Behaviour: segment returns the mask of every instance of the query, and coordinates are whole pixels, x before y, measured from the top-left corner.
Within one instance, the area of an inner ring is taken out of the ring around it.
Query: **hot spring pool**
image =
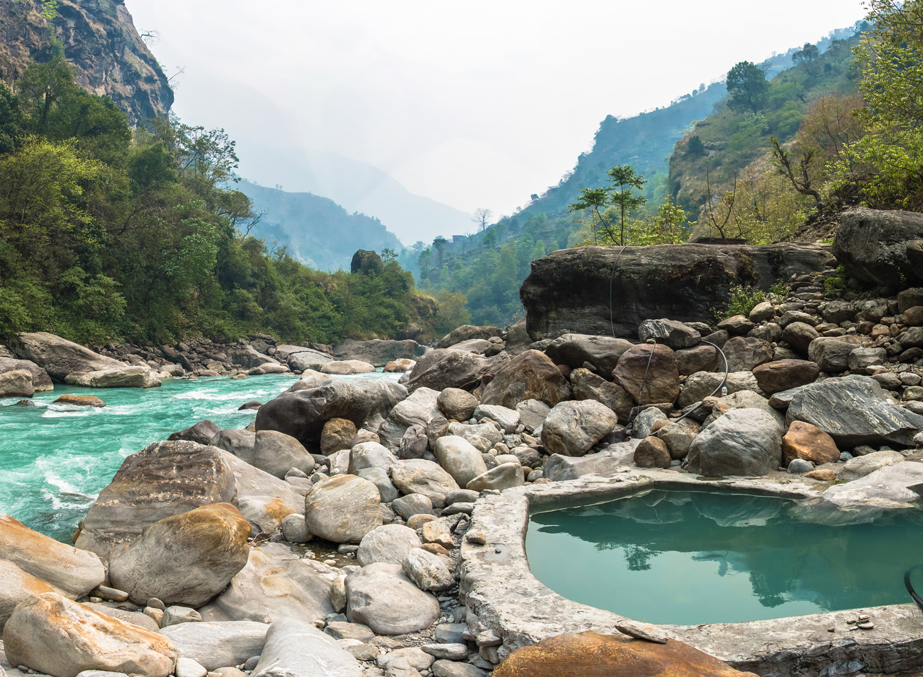
[[[706,492],[656,490],[607,503],[531,514],[526,539],[526,552],[532,573],[542,583],[568,599],[645,622],[688,625],[753,621],[911,602],[902,582],[905,570],[923,562],[923,510],[893,511],[866,523],[829,526],[829,518],[818,514],[811,505],[774,497]],[[923,575],[913,578],[917,588],[923,588]]]

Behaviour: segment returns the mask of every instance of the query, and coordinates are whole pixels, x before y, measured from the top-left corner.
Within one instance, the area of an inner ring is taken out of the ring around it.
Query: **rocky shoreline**
[[[461,327],[429,349],[412,341],[348,342],[339,346],[287,346],[261,335],[228,347],[205,342],[156,347],[105,346],[94,352],[43,333],[14,336],[0,362],[0,383],[28,380],[32,388],[79,380],[96,386],[173,374],[197,376],[301,372],[289,390],[259,407],[255,422],[245,430],[223,430],[206,420],[129,456],[82,520],[71,548],[29,530],[11,517],[0,518],[0,617],[9,674],[103,677],[98,671],[165,677],[316,676],[328,677],[473,677],[539,674],[554,656],[530,648],[478,614],[485,601],[468,599],[465,592],[483,588],[459,551],[486,553],[497,536],[470,527],[492,511],[497,493],[574,480],[611,488],[627,473],[653,469],[664,477],[746,476],[756,483],[789,478],[812,485],[816,511],[848,509],[857,516],[919,507],[923,465],[923,287],[829,300],[825,293],[837,273],[826,256],[819,270],[788,278],[788,292],[717,324],[652,317],[639,321],[636,339],[568,333],[533,341],[521,323],[508,329]],[[665,644],[644,629],[622,626],[603,651],[596,638],[578,635],[560,640],[553,651],[601,651],[613,675],[662,673],[625,670],[626,661],[663,662],[692,674],[743,674],[672,638]],[[339,375],[389,365],[401,379],[342,379]],[[518,581],[493,581],[515,593]],[[593,628],[576,619],[573,631]]]

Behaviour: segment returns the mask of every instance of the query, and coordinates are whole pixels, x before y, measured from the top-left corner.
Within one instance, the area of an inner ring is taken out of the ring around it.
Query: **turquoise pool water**
[[[92,389],[56,385],[54,393],[35,394],[35,407],[17,407],[14,399],[0,400],[0,512],[9,514],[37,531],[69,543],[72,534],[101,489],[108,485],[124,458],[153,442],[166,439],[170,433],[184,429],[203,419],[210,419],[222,428],[244,428],[255,419],[256,411],[236,411],[240,405],[251,400],[268,401],[291,386],[298,377],[279,375],[263,375],[241,380],[226,378],[205,378],[197,380],[166,380],[159,389]],[[52,404],[61,394],[95,395],[107,403],[107,408],[97,409]],[[400,375],[371,374],[363,377],[396,378]]]
[[[668,624],[690,624],[749,621],[911,602],[902,582],[905,570],[923,562],[923,510],[885,514],[866,524],[825,525],[811,507],[776,498],[700,492],[654,492],[599,505],[532,514],[526,540],[526,549],[532,573],[544,584],[569,599],[645,622]]]

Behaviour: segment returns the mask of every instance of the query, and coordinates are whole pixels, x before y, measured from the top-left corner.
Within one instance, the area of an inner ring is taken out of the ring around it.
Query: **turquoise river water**
[[[653,492],[604,504],[532,514],[525,544],[532,572],[540,581],[566,598],[648,623],[689,624],[750,621],[911,602],[902,582],[905,570],[923,562],[923,511],[915,510],[886,514],[868,523],[830,526],[808,506],[776,498],[702,492]],[[916,589],[923,588],[923,581],[913,579]]]
[[[226,378],[205,378],[197,380],[165,380],[159,389],[93,389],[56,385],[53,393],[37,393],[33,399],[35,407],[14,406],[15,399],[0,400],[0,512],[11,515],[33,529],[67,543],[101,489],[109,484],[124,458],[203,419],[210,419],[222,428],[243,428],[255,419],[256,411],[237,411],[240,405],[251,400],[268,401],[291,386],[298,377],[279,375],[263,375],[241,380]],[[95,395],[108,404],[105,408],[96,409],[52,404],[61,394]],[[399,375],[372,374],[364,377],[395,378]]]

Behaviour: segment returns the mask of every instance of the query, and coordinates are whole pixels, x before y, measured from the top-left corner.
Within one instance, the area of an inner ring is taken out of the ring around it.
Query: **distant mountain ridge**
[[[277,247],[285,246],[292,257],[312,267],[326,271],[348,270],[352,256],[359,248],[379,252],[386,247],[399,252],[402,248],[401,242],[376,218],[357,213],[351,214],[332,200],[309,193],[292,193],[242,180],[235,187],[251,199],[255,211],[265,213],[251,234],[275,243]]]

